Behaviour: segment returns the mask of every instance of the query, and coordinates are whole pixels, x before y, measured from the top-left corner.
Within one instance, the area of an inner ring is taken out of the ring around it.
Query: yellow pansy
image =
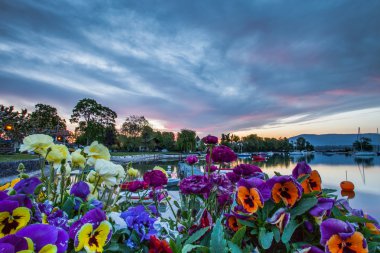
[[[88,223],[84,224],[81,228],[76,235],[74,245],[77,252],[84,248],[88,253],[94,253],[103,252],[103,247],[107,244],[109,235],[112,231],[111,224],[107,221],[103,221],[95,230],[92,224]]]
[[[71,153],[72,165],[74,167],[79,167],[83,168],[85,167],[86,159],[81,153],[81,149],[77,149],[76,151]]]
[[[88,157],[88,161],[87,162],[90,166],[94,166],[96,162],[97,158],[98,159],[110,160],[110,154],[108,148],[101,144],[100,144],[96,141],[95,141],[91,143],[91,145],[84,148],[84,152],[86,153]]]
[[[13,213],[7,212],[0,212],[0,238],[1,238],[7,235],[16,233],[18,230],[26,226],[30,220],[31,217],[29,209],[25,207],[18,207],[11,212]]]
[[[23,143],[20,147],[20,152],[28,151],[32,151],[38,154],[45,156],[47,151],[48,147],[53,144],[53,138],[50,136],[42,134],[34,134],[28,136],[23,139]]]
[[[54,168],[56,168],[56,169],[60,167],[63,160],[64,160],[67,162],[71,160],[71,158],[68,149],[65,145],[61,144],[55,144],[50,147],[51,149],[46,158],[46,160],[50,163],[52,163]]]

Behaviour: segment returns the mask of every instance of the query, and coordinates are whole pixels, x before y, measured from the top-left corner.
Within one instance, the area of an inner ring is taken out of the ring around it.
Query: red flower
[[[172,251],[167,241],[163,240],[159,240],[156,236],[152,235],[151,237],[150,235],[149,252],[150,253],[172,253]]]
[[[161,171],[159,170],[151,170],[153,171],[146,172],[143,176],[144,181],[150,186],[153,187],[158,187],[167,184],[168,180],[167,176]]]

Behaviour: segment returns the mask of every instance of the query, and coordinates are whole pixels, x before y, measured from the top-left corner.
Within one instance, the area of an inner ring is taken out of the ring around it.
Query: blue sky
[[[230,132],[241,134],[256,133],[266,136],[290,136],[301,133],[352,133],[360,126],[363,132],[375,132],[380,125],[380,26],[380,1],[219,1],[76,1],[21,1],[5,0],[0,2],[0,104],[32,109],[35,103],[46,103],[56,106],[62,116],[69,118],[73,107],[81,98],[92,98],[116,111],[119,125],[129,115],[143,115],[151,121],[156,128],[177,131],[183,128],[196,129],[200,134]]]

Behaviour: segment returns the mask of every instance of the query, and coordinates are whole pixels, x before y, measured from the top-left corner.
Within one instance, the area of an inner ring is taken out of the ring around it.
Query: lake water
[[[318,170],[321,176],[324,189],[327,188],[337,189],[340,196],[340,182],[345,180],[347,171],[348,180],[354,183],[355,187],[355,196],[349,202],[353,208],[360,208],[380,220],[380,156],[362,159],[358,159],[350,155],[340,154],[328,155],[321,153],[316,153],[306,157],[293,157],[277,155],[272,156],[265,162],[254,162],[250,159],[239,159],[231,165],[232,167],[242,163],[249,163],[258,165],[262,170],[273,177],[275,171],[279,172],[284,175],[291,174],[292,170],[296,165],[298,161],[306,160],[313,169]],[[177,177],[178,161],[168,160],[166,161],[143,162],[134,164],[133,167],[140,170],[142,174],[146,170],[152,169],[156,165],[172,171],[172,177]],[[200,166],[204,165],[201,161]]]

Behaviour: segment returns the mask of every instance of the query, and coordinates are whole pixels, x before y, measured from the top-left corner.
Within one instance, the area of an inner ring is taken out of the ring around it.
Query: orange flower
[[[362,242],[365,240],[363,235],[359,232],[354,232],[351,236],[345,239],[344,239],[337,234],[334,235],[330,237],[326,244],[326,251],[333,253],[355,252],[356,253],[367,253],[368,251],[367,244]]]
[[[304,189],[304,193],[310,193],[314,191],[316,191],[321,192],[322,188],[321,187],[321,178],[317,170],[313,170],[310,174],[310,176],[301,183],[302,188]],[[298,177],[301,177],[306,174],[302,174]]]
[[[289,176],[276,176],[268,180],[268,186],[272,187],[271,196],[274,202],[276,203],[280,203],[281,201],[286,205],[290,207],[291,207],[301,198],[302,194],[302,188],[301,186],[293,177]]]
[[[229,215],[227,219],[227,224],[228,228],[229,228],[234,231],[238,231],[241,226],[242,228],[242,226],[239,222],[238,224],[237,218],[233,215]]]
[[[248,188],[244,186],[240,186],[238,189],[237,198],[237,203],[242,206],[247,213],[254,213],[258,210],[259,206],[261,209],[264,205],[264,201],[259,191],[255,188]]]

